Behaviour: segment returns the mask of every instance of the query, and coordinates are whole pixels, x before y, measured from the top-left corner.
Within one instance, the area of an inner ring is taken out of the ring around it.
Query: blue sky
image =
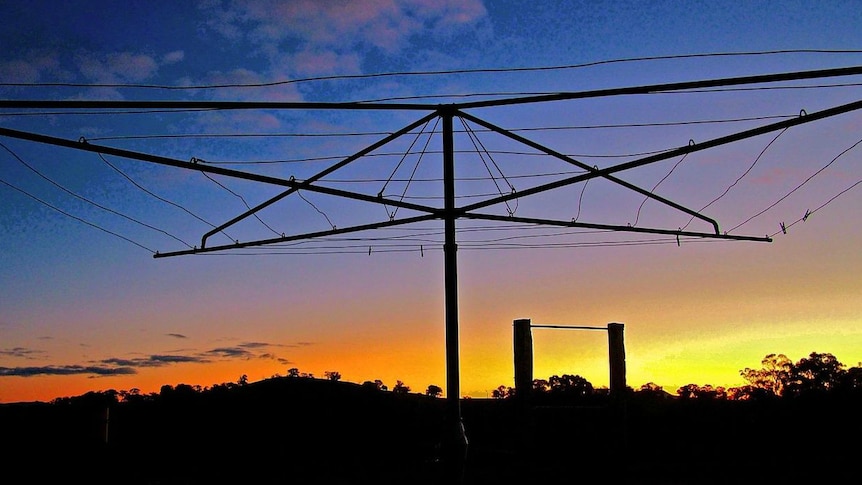
[[[277,187],[3,137],[0,149],[2,247],[0,265],[0,401],[40,399],[104,388],[157,390],[162,383],[211,385],[245,375],[258,380],[296,367],[317,374],[337,369],[350,381],[401,379],[416,388],[444,384],[442,256],[438,223],[255,252],[155,259],[152,253],[188,249],[209,230],[282,191]],[[862,62],[861,13],[851,2],[705,2],[519,2],[511,1],[247,2],[95,2],[1,2],[10,21],[0,34],[0,100],[17,100],[392,102],[434,104],[853,66]],[[567,230],[500,227],[459,220],[463,393],[479,396],[511,379],[511,320],[528,316],[541,323],[591,324],[626,322],[631,385],[653,381],[671,388],[692,382],[739,385],[738,371],[775,351],[797,360],[812,351],[832,352],[848,366],[862,361],[859,319],[859,230],[853,222],[859,202],[859,115],[855,112],[625,172],[625,180],[714,218],[734,235],[775,236],[773,243],[692,241]],[[264,110],[90,113],[2,108],[0,127],[285,178],[305,179],[428,113],[423,111]],[[770,89],[654,94],[475,109],[469,113],[599,168],[858,100],[860,76],[769,85]],[[611,183],[597,180],[490,208],[490,213],[670,229],[688,225],[689,217]],[[431,205],[440,203],[439,139],[413,133],[325,178],[325,186]],[[576,170],[556,160],[523,155],[524,146],[479,130],[474,139],[458,134],[458,194],[464,202],[526,188]],[[406,217],[416,213],[303,191],[211,238],[224,244]],[[537,376],[577,372],[599,385],[606,380],[606,350],[600,336],[537,336]],[[687,229],[709,230],[697,220]]]

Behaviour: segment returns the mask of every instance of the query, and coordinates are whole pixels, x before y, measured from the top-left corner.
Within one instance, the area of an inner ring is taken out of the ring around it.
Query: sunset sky
[[[354,102],[410,104],[416,109],[92,109],[0,107],[0,128],[301,182],[448,104],[736,77],[862,66],[862,10],[855,1],[536,2],[461,0],[211,2],[0,2],[5,20],[0,39],[0,100]],[[202,254],[152,257],[199,246],[205,233],[284,191],[284,187],[195,170],[30,141],[6,132],[0,142],[0,403],[43,400],[109,389],[157,392],[163,384],[201,385],[264,379],[292,368],[319,376],[338,370],[346,381],[401,381],[420,393],[431,383],[446,389],[442,220],[434,220],[320,238]],[[629,386],[653,382],[672,392],[685,384],[741,386],[739,371],[776,352],[797,361],[813,352],[830,353],[848,367],[862,364],[862,123],[862,111],[851,111],[615,173],[617,178],[719,222],[721,234],[772,238],[772,242],[699,238],[627,231],[631,227],[714,234],[711,224],[612,181],[596,178],[478,209],[482,214],[590,223],[607,229],[461,219],[457,220],[461,394],[484,398],[499,385],[513,386],[512,321],[529,317],[535,324],[602,327],[613,321],[624,324]],[[599,170],[862,100],[862,74],[814,79],[470,108],[463,112]],[[456,205],[463,206],[585,173],[583,169],[462,118],[454,119]],[[443,207],[441,126],[433,120],[316,181],[320,187],[434,207]],[[210,237],[207,247],[385,222],[423,215],[411,209],[301,190]],[[577,373],[597,386],[608,386],[607,334],[601,331],[536,329],[534,334],[535,378]]]

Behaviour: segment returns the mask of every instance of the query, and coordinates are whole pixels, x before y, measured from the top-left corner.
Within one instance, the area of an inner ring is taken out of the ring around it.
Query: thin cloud
[[[165,334],[168,336],[181,339],[185,339],[189,338],[185,335],[177,333],[167,333],[169,334]]]
[[[295,342],[297,343],[279,344],[267,344],[272,347],[285,348],[296,348],[306,346],[314,345],[314,343],[312,342]]]
[[[158,62],[149,55],[139,54],[128,52],[118,52],[107,54],[103,56],[97,56],[93,54],[79,54],[75,60],[81,74],[87,79],[93,82],[105,84],[128,82],[139,82],[150,78],[158,71]]]
[[[244,342],[235,346],[214,348],[204,353],[207,356],[216,356],[220,358],[231,359],[240,359],[244,360],[259,359],[275,360],[279,362],[283,365],[293,363],[289,360],[278,356],[271,352],[265,352],[258,354],[254,353],[253,350],[266,349],[273,347],[284,348],[290,348],[299,346],[301,344],[274,344],[263,342]],[[302,343],[306,345],[310,345],[310,343]]]
[[[140,367],[142,359],[125,359],[111,358],[99,361],[104,364],[112,365],[116,366],[135,367]]]
[[[437,51],[438,46],[451,42],[454,36],[465,34],[475,37],[478,32],[485,32],[490,19],[482,0],[386,0],[339,2],[322,2],[315,0],[264,0],[253,2],[229,2],[205,1],[198,4],[203,19],[199,33],[213,43],[229,42],[247,52],[248,64],[229,71],[218,71],[180,80],[180,86],[224,86],[217,90],[209,89],[189,93],[217,99],[233,100],[302,101],[315,93],[299,89],[299,85],[284,83],[293,79],[322,76],[360,74],[369,55],[401,55],[405,52],[422,59],[442,59],[445,65],[465,60],[445,57]],[[242,112],[210,112],[198,118],[196,129],[218,132],[234,130],[278,130],[283,122],[278,117],[256,113],[252,119],[238,119]],[[390,96],[401,91],[387,85],[382,88]],[[266,83],[279,83],[271,87]]]
[[[289,38],[312,45],[341,47],[362,44],[393,52],[399,50],[407,45],[411,36],[434,31],[439,28],[469,25],[487,16],[487,12],[480,0],[420,1],[397,2],[392,0],[385,1],[321,2],[314,0],[297,0],[290,2],[266,1],[231,4],[229,8],[221,9],[212,3],[203,7],[209,18],[207,24],[211,29],[234,40],[244,34],[251,41],[269,49],[274,49],[282,41]]]
[[[73,57],[72,61],[79,74],[89,83],[109,85],[120,85],[130,83],[139,83],[149,80],[156,76],[161,65],[175,63],[181,51],[176,51],[169,53],[162,57],[161,62],[151,55],[126,51],[106,53],[79,52]],[[85,89],[71,99],[86,99],[99,98],[107,100],[120,100],[125,99],[121,92],[115,87],[94,87]]]
[[[271,344],[260,342],[245,342],[247,343],[242,343],[238,345],[239,347],[246,348],[263,348],[272,346]]]
[[[147,357],[132,359],[126,359],[112,358],[99,361],[99,363],[119,366],[136,367],[138,368],[143,367],[151,368],[156,367],[163,367],[169,365],[180,363],[205,363],[210,361],[208,359],[198,356],[157,355],[152,355]]]
[[[180,50],[176,50],[178,51],[173,51],[166,54],[162,57],[162,62],[165,64],[173,64],[182,61],[184,58],[184,51]]]
[[[9,377],[13,376],[24,377],[86,375],[97,377],[137,374],[140,368],[157,368],[181,364],[200,364],[212,362],[212,358],[245,360],[258,359],[276,360],[281,365],[293,364],[290,360],[280,357],[270,352],[255,353],[254,350],[263,350],[273,347],[294,347],[300,345],[312,345],[306,341],[294,345],[272,344],[264,342],[244,342],[235,346],[219,347],[200,353],[181,355],[153,354],[148,356],[128,359],[120,358],[111,358],[95,361],[90,365],[65,365],[6,367],[0,367],[0,377]],[[42,352],[21,347],[0,349],[0,355],[12,357],[30,358],[34,355]],[[168,334],[177,338],[187,338],[180,334]]]
[[[160,355],[153,355],[149,357],[149,362],[155,362],[167,364],[184,363],[204,363],[209,361],[201,357],[189,356],[182,356]]]
[[[237,347],[223,347],[210,350],[205,353],[208,355],[230,358],[238,358],[251,359],[254,355],[250,352],[244,349]]]
[[[92,375],[97,376],[126,375],[130,375],[138,373],[135,369],[128,367],[106,367],[90,366],[69,365],[65,366],[20,367],[9,368],[5,367],[0,367],[0,376],[16,376],[23,377],[46,376]]]
[[[60,73],[60,67],[59,56],[53,52],[30,52],[23,58],[0,63],[0,79],[8,83],[29,83],[40,82],[46,77],[52,77]]]
[[[4,356],[21,358],[28,359],[34,359],[36,355],[44,355],[43,351],[36,350],[19,347],[8,349],[0,349],[0,356]]]
[[[253,131],[268,132],[276,131],[283,126],[281,120],[275,114],[259,113],[252,113],[241,111],[210,111],[200,114],[190,126],[197,130],[213,132]],[[273,88],[265,88],[250,90],[239,88],[220,89],[211,97],[218,99],[237,101],[258,99],[266,99],[270,101],[300,101],[299,96],[293,97],[287,93],[296,90],[292,87],[271,95],[266,93],[277,90]]]
[[[285,358],[279,357],[274,354],[270,353],[266,353],[259,356],[258,355],[258,359],[273,360],[277,361],[281,365],[293,364],[293,362]]]
[[[477,23],[487,18],[487,11],[480,0],[445,0],[320,2],[316,0],[296,0],[289,2],[271,0],[267,1],[231,3],[227,6],[213,1],[201,4],[201,10],[207,18],[204,23],[210,32],[234,43],[242,41],[248,42],[251,48],[270,60],[272,75],[279,75],[282,80],[297,75],[306,76],[361,72],[361,59],[370,49],[395,54],[417,46],[413,45],[413,39],[428,36],[444,38],[457,31],[473,30]],[[285,51],[286,45],[296,46],[294,51]]]
[[[302,76],[316,76],[327,75],[335,73],[360,73],[361,57],[355,53],[339,53],[332,51],[322,51],[306,50],[296,54],[293,58],[291,64],[294,72]]]

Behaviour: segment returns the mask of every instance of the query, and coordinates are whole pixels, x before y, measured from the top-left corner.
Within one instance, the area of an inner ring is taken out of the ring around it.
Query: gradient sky
[[[284,246],[154,259],[152,253],[185,250],[214,226],[281,192],[278,187],[0,136],[0,402],[46,400],[104,389],[156,391],[164,384],[210,385],[235,381],[245,373],[252,382],[295,368],[319,376],[337,370],[350,382],[401,380],[421,393],[430,383],[445,387],[442,221]],[[434,104],[862,65],[862,13],[857,2],[643,2],[389,1],[303,2],[0,2],[6,21],[0,35],[0,100],[384,101]],[[527,317],[537,324],[593,326],[624,322],[629,386],[653,382],[672,392],[684,384],[742,385],[739,371],[776,352],[796,361],[813,352],[830,352],[849,367],[862,363],[862,230],[860,226],[862,113],[852,112],[618,173],[620,178],[715,219],[728,234],[774,238],[768,243],[556,228],[458,220],[461,394],[484,398],[499,385],[513,385],[512,321]],[[305,179],[426,114],[418,111],[196,111],[110,114],[3,108],[0,127],[75,140],[285,178]],[[697,92],[661,93],[475,109],[466,112],[599,168],[860,100],[862,75]],[[486,213],[708,233],[709,225],[613,183],[597,179],[485,209]],[[456,193],[459,205],[543,183],[581,170],[473,126],[483,157],[456,119]],[[416,137],[415,132],[323,179],[325,186],[436,206],[442,205],[440,136]],[[226,244],[408,217],[418,213],[302,191],[213,237],[210,244]],[[582,375],[597,387],[609,384],[605,332],[535,329],[535,378],[565,373]]]

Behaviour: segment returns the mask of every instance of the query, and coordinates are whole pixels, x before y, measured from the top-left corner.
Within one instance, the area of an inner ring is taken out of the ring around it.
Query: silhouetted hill
[[[159,395],[125,402],[106,402],[105,396],[87,395],[54,403],[0,405],[0,425],[4,439],[4,461],[23,473],[26,482],[161,484],[282,483],[370,483],[453,483],[442,473],[439,444],[443,434],[445,400],[421,395],[382,391],[352,383],[306,378],[277,378],[198,392],[187,386],[164,390]],[[862,431],[859,395],[820,395],[797,399],[734,401],[714,399],[675,399],[666,394],[631,392],[624,401],[611,401],[608,396],[546,398],[525,410],[515,399],[474,399],[462,401],[464,421],[470,443],[463,484],[512,483],[546,484],[583,482],[680,484],[725,483],[845,483],[857,476],[858,451],[852,446]],[[109,408],[107,435],[104,417]]]
[[[110,404],[84,401],[57,405],[40,403],[11,405],[0,407],[0,421],[6,443],[12,445],[8,458],[21,464],[35,459],[40,465],[27,472],[31,483],[44,483],[53,478],[80,478],[86,483],[114,481],[119,473],[125,483],[247,483],[292,483],[301,478],[302,483],[337,483],[341,480],[383,482],[402,473],[417,473],[432,467],[443,401],[418,394],[399,394],[364,388],[356,384],[305,378],[276,378],[218,391],[162,393],[157,399]],[[109,407],[107,439],[105,443],[105,415]]]

